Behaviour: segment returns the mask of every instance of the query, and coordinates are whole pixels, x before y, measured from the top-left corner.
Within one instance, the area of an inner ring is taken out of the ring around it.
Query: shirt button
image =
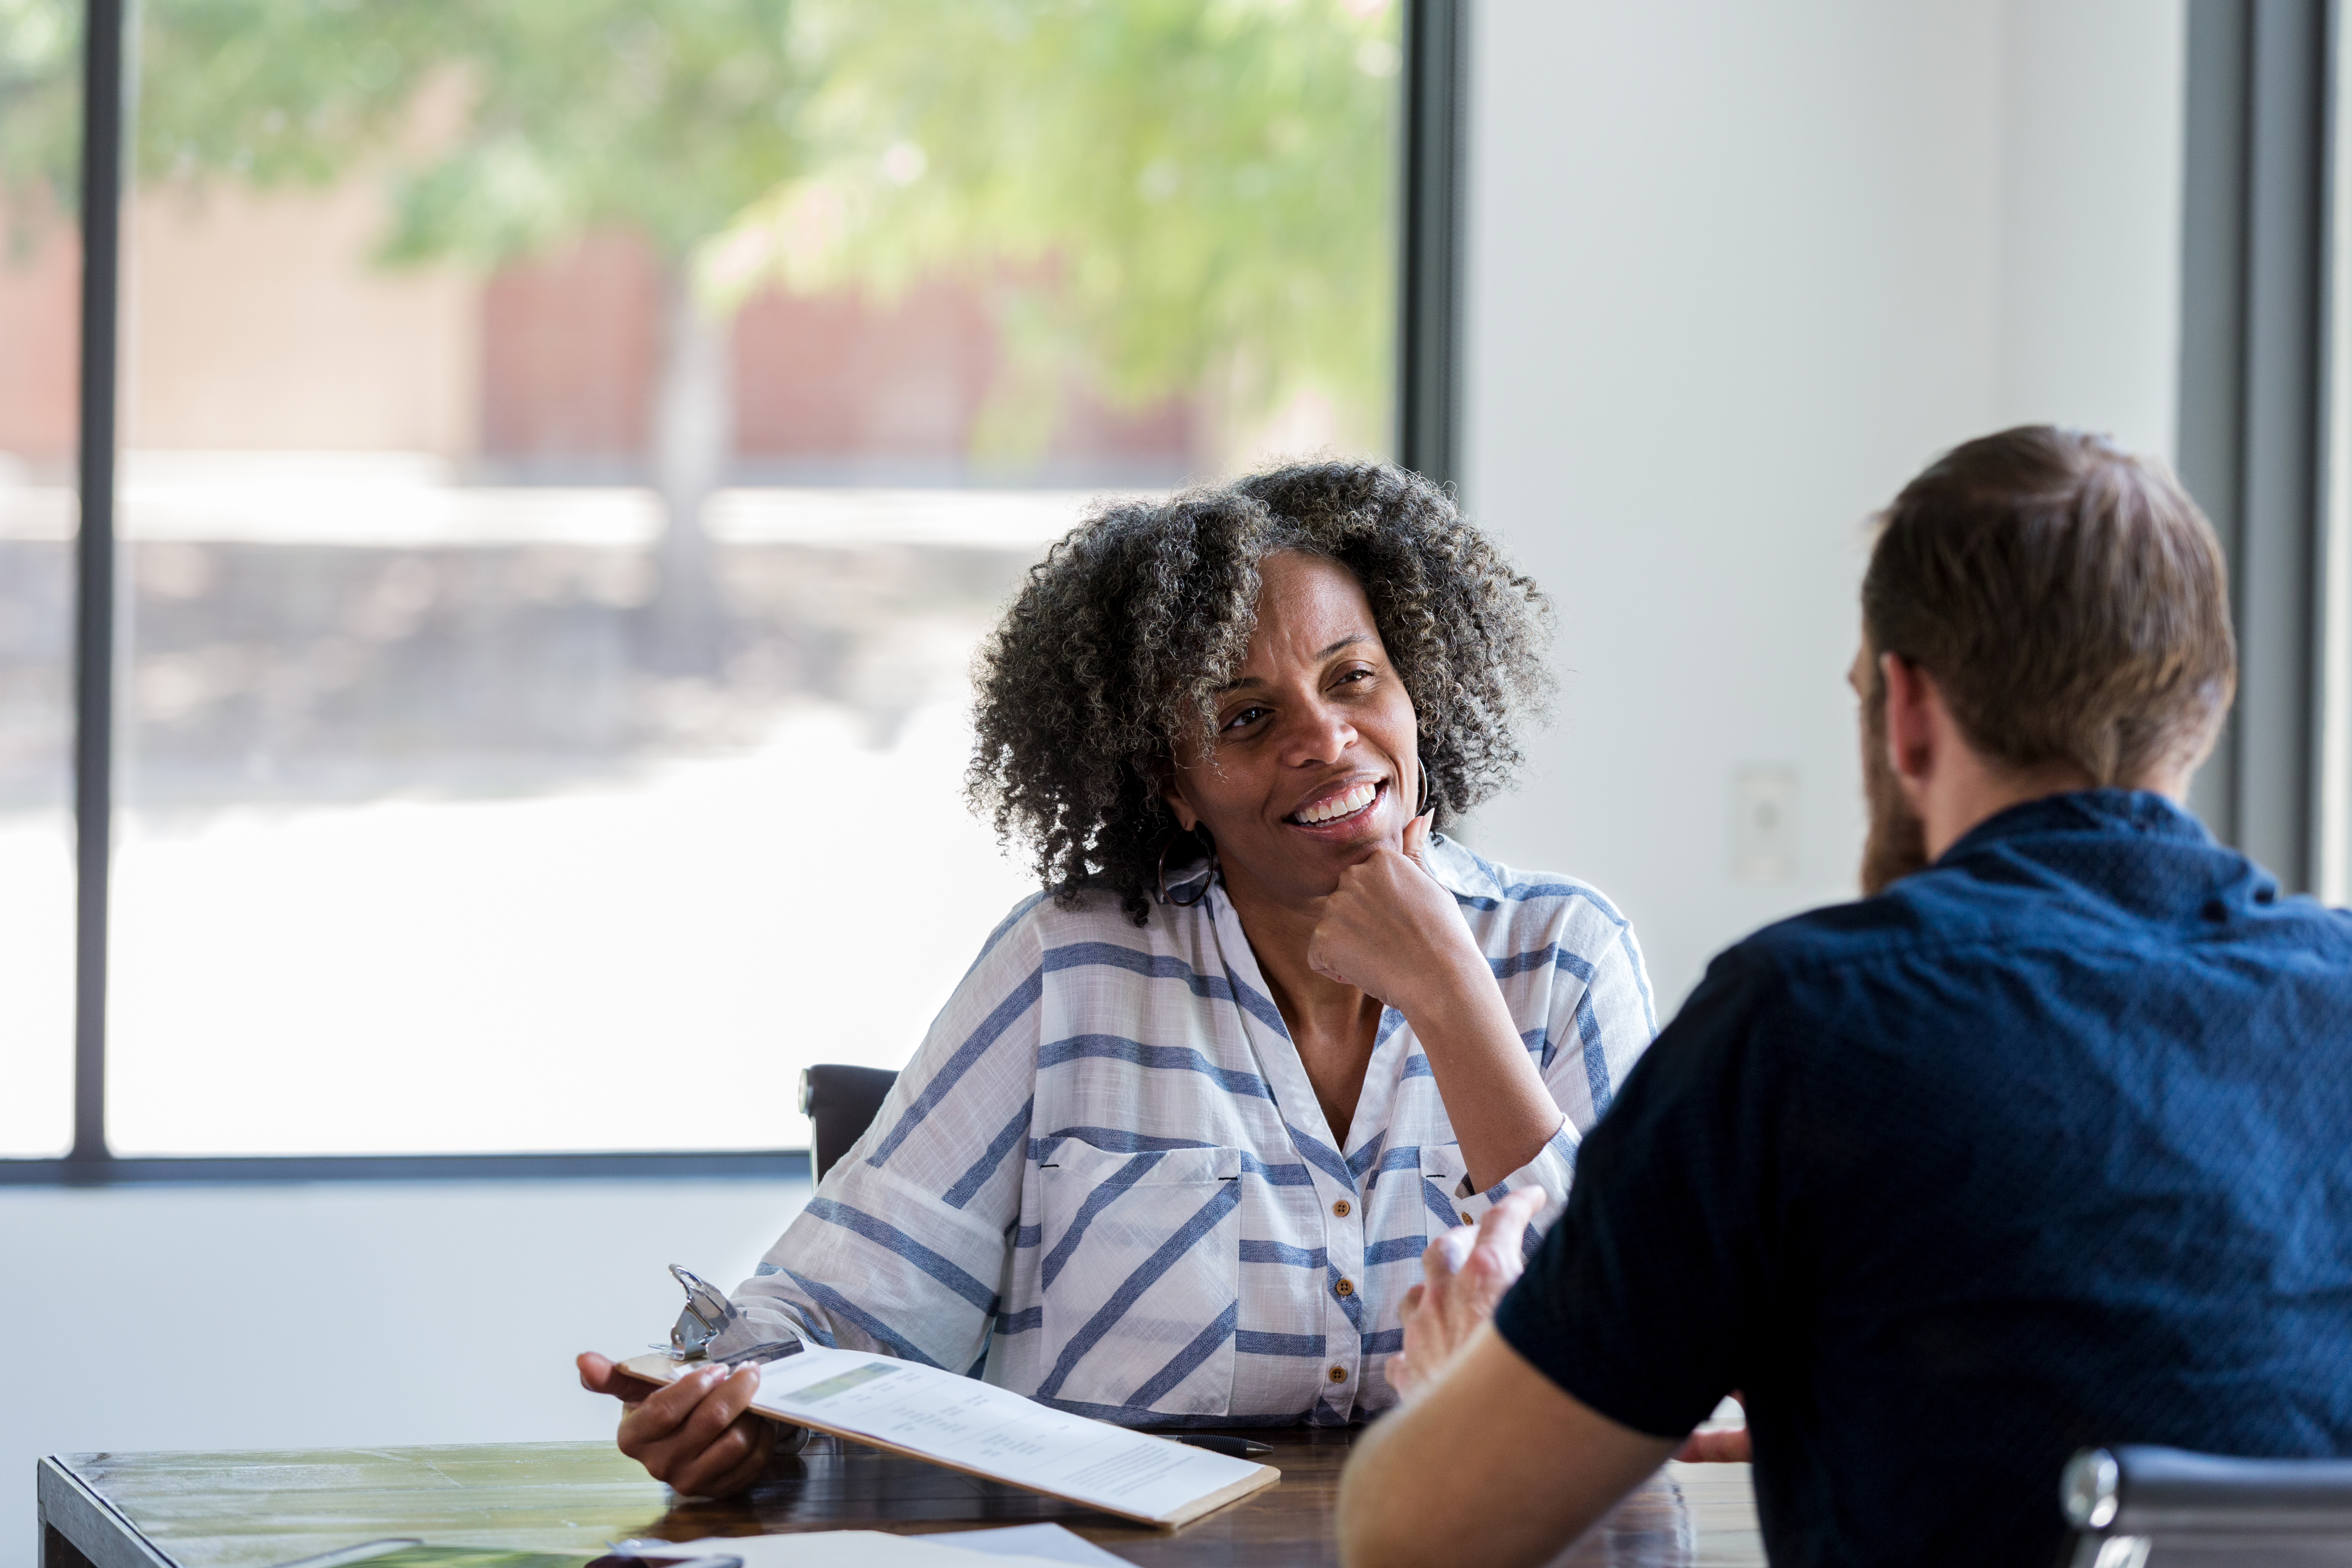
[[[1337,1282],[1334,1288],[1337,1295],[1342,1298],[1350,1297],[1354,1292],[1354,1287],[1350,1280],[1343,1278]]]
[[[1332,1212],[1337,1217],[1346,1218],[1351,1212],[1351,1205],[1347,1200],[1341,1199],[1335,1202],[1332,1206]]]
[[[1471,1215],[1466,1212],[1461,1212],[1460,1217],[1461,1222],[1466,1225],[1475,1223]]]
[[[1328,1378],[1333,1384],[1344,1383],[1347,1379],[1348,1374],[1345,1367],[1335,1365],[1328,1369]]]

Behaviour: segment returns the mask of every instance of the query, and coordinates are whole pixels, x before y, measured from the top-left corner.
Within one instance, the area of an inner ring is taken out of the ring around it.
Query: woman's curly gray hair
[[[1512,720],[1549,697],[1549,601],[1426,479],[1384,464],[1322,462],[1289,466],[1161,501],[1106,504],[1033,566],[1013,604],[976,659],[975,751],[967,775],[967,796],[1006,842],[1022,841],[1034,854],[1042,882],[1071,904],[1089,888],[1114,890],[1137,925],[1146,924],[1160,858],[1178,827],[1161,795],[1176,737],[1213,729],[1216,692],[1241,668],[1254,626],[1262,559],[1289,550],[1327,557],[1347,567],[1365,588],[1380,634],[1417,710],[1420,747],[1440,816],[1468,810],[1500,788],[1521,760]]]

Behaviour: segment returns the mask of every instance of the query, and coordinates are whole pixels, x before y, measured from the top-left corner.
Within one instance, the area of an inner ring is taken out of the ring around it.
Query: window
[[[1404,16],[1393,0],[1250,0],[1164,7],[1022,0],[499,0],[488,5],[232,6],[152,0],[137,9],[136,140],[124,205],[116,829],[105,1049],[108,1142],[131,1157],[770,1149],[806,1143],[792,1086],[809,1062],[901,1063],[989,930],[1034,883],[962,805],[967,662],[1024,568],[1100,494],[1161,490],[1286,453],[1391,448]],[[49,1122],[0,1122],[0,1152],[54,1151],[69,1068],[69,891],[63,847],[67,553],[60,397],[54,377],[19,397],[0,368],[0,450],[7,720],[0,742],[0,934],[54,970],[50,989],[0,989],[13,1082],[56,1081]],[[34,256],[0,277],[0,353],[70,308],[72,268]],[[78,16],[63,0],[0,0],[0,27]],[[0,143],[26,110],[0,96]]]
[[[74,461],[80,248],[75,201],[80,113],[79,7],[0,3],[0,1156],[59,1156],[73,1142],[74,895],[71,816]]]

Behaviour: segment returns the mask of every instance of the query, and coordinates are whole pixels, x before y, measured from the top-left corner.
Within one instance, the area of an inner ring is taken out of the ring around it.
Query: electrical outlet
[[[1778,883],[1794,880],[1798,870],[1798,773],[1787,766],[1749,766],[1738,770],[1734,782],[1734,874],[1740,882]]]

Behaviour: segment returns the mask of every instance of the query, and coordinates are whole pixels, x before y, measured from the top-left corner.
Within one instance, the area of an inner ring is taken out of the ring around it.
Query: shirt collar
[[[1498,896],[1504,891],[1489,867],[1465,847],[1441,833],[1433,831],[1423,862],[1435,880],[1457,897]]]
[[[2210,835],[2199,819],[2166,796],[2151,791],[2094,789],[2043,796],[2006,808],[1977,825],[1948,848],[1937,864],[1948,863],[1962,854],[2005,840],[2039,834],[2095,832],[2119,833],[2185,843],[2211,844]]]

